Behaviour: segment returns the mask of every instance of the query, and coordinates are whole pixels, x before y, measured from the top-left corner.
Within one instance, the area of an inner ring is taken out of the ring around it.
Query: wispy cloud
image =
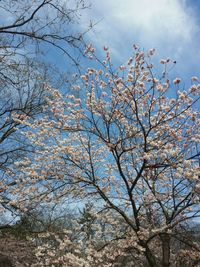
[[[195,59],[200,58],[199,48],[200,34],[200,27],[197,22],[196,16],[193,11],[193,7],[188,5],[188,1],[184,0],[108,0],[93,0],[91,12],[87,12],[87,20],[89,16],[94,21],[99,21],[99,22],[89,36],[96,47],[101,47],[105,44],[110,46],[115,56],[122,60],[124,56],[126,57],[133,43],[139,43],[142,48],[147,49],[153,47],[157,49],[159,55],[172,57],[180,62],[191,61],[191,58]]]

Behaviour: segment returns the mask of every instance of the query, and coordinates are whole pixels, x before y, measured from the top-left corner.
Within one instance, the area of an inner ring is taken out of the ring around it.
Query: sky
[[[146,51],[152,48],[156,48],[156,58],[159,63],[161,58],[170,58],[177,63],[170,78],[179,77],[183,80],[190,80],[190,76],[195,76],[200,77],[200,0],[86,0],[86,2],[91,3],[91,8],[81,12],[81,18],[78,31],[82,32],[86,30],[91,22],[95,24],[93,28],[86,35],[87,41],[93,43],[98,54],[101,56],[102,46],[109,46],[112,53],[112,57],[120,64],[126,62],[131,55],[132,45],[137,44]],[[61,67],[64,71],[69,69],[69,61],[54,49],[52,49],[48,56],[48,60],[56,65]],[[9,23],[9,16],[4,16],[5,14],[1,13],[0,20]],[[62,0],[67,2],[70,7],[74,0]]]
[[[200,1],[196,0],[100,0],[91,0],[91,9],[84,13],[82,17],[83,25],[90,20],[97,25],[87,35],[88,40],[92,42],[98,52],[106,45],[111,49],[113,57],[117,60],[122,62],[128,58],[131,54],[133,44],[137,44],[146,51],[151,48],[155,48],[158,60],[162,58],[170,58],[177,61],[176,67],[173,71],[173,75],[179,76],[184,79],[187,79],[193,75],[200,77],[200,51],[199,47],[200,41]]]

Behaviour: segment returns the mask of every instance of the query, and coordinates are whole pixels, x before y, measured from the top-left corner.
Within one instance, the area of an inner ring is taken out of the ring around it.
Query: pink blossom
[[[128,61],[128,63],[126,64],[131,65],[132,64],[133,60],[132,56]]]
[[[153,48],[149,50],[149,55],[151,56],[155,54],[155,48]]]
[[[199,80],[198,77],[194,76],[190,78],[192,79],[190,80],[194,81],[198,81]]]
[[[161,64],[165,64],[166,62],[166,60],[162,59],[160,61]]]
[[[173,82],[175,85],[180,83],[181,81],[181,79],[179,78],[177,78],[173,80]]]
[[[86,45],[86,49],[85,52],[86,54],[90,52],[91,53],[93,53],[95,50],[91,43],[90,43]]]

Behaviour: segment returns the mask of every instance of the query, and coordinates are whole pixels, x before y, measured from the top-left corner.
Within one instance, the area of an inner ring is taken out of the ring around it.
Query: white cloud
[[[98,24],[95,26],[94,31],[90,32],[89,37],[91,39],[95,46],[100,47],[107,44],[111,47],[114,54],[119,58],[123,55],[126,57],[133,43],[139,43],[141,47],[146,49],[154,47],[158,50],[159,55],[170,56],[178,60],[185,57],[187,53],[191,56],[196,48],[195,55],[200,57],[197,49],[199,27],[196,22],[194,12],[186,4],[186,0],[100,0],[93,0],[91,11],[87,13],[87,21],[89,17],[94,21],[100,20]]]

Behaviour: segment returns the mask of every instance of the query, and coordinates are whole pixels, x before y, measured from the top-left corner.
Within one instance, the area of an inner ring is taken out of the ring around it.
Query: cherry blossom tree
[[[80,14],[89,6],[82,0],[67,1],[47,0],[36,0],[32,1],[28,0],[22,1],[6,0],[0,2],[0,85],[1,89],[0,104],[0,175],[1,179],[0,186],[0,204],[12,211],[16,211],[15,205],[9,206],[9,197],[4,189],[5,188],[13,185],[9,172],[14,161],[24,157],[29,153],[33,153],[34,149],[27,139],[24,138],[17,129],[20,129],[25,126],[15,122],[12,117],[12,113],[16,111],[22,115],[37,116],[43,112],[45,103],[44,97],[46,92],[43,89],[45,83],[57,84],[56,88],[60,88],[61,83],[65,80],[56,67],[49,64],[48,60],[49,50],[54,53],[60,53],[64,54],[70,63],[78,65],[77,57],[80,53],[83,40],[84,31],[78,25]]]
[[[197,77],[192,77],[188,90],[184,90],[180,78],[170,81],[168,77],[168,70],[174,63],[169,59],[159,61],[163,70],[161,75],[156,73],[153,64],[154,48],[145,54],[137,46],[133,46],[133,54],[126,64],[117,67],[113,66],[109,49],[104,47],[106,56],[104,61],[100,61],[95,55],[93,46],[89,44],[86,48],[86,53],[92,60],[91,65],[78,83],[73,86],[74,94],[61,95],[59,91],[47,86],[46,90],[51,97],[46,98],[50,114],[36,120],[16,113],[13,117],[15,122],[29,126],[30,130],[22,132],[34,145],[36,152],[33,157],[15,163],[20,169],[20,174],[12,176],[17,186],[9,192],[13,197],[12,203],[18,205],[21,209],[25,209],[27,204],[34,201],[52,201],[56,202],[67,196],[77,201],[92,201],[95,208],[94,213],[101,226],[101,221],[105,227],[99,227],[84,253],[79,253],[81,244],[77,243],[77,254],[71,255],[69,250],[66,259],[66,267],[69,262],[69,257],[82,257],[88,263],[80,262],[73,266],[119,266],[119,262],[128,257],[129,261],[125,266],[141,266],[162,267],[175,266],[179,257],[191,256],[192,260],[198,264],[200,257],[199,243],[194,240],[183,238],[181,228],[185,223],[191,223],[200,216],[199,200],[200,196],[199,135],[200,124],[198,107],[200,84]],[[175,240],[185,244],[187,249],[178,251],[174,247]],[[65,257],[62,257],[63,265],[65,262]]]

